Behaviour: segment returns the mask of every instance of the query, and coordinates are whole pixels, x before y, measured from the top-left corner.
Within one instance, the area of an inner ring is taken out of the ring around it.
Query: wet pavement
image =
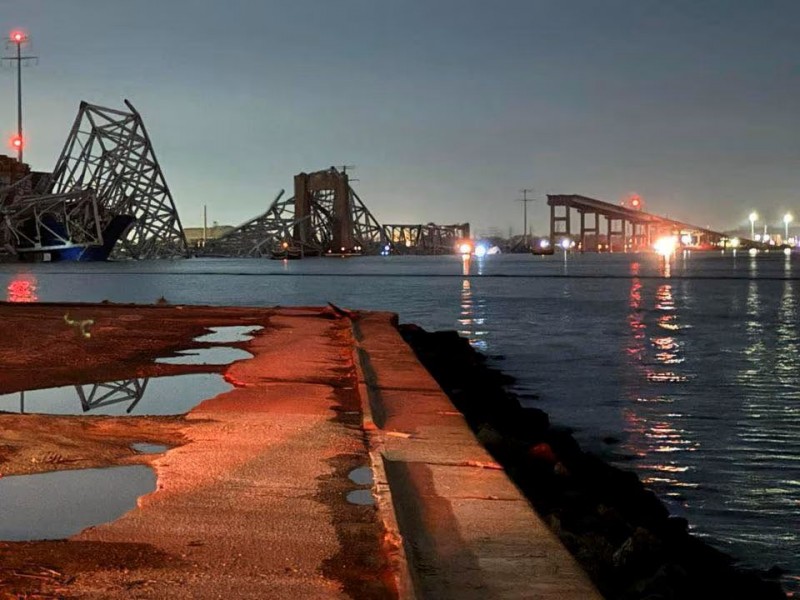
[[[597,598],[583,573],[473,437],[462,419],[401,339],[388,314],[367,314],[355,324],[327,309],[236,309],[88,306],[70,307],[73,317],[95,319],[92,338],[77,339],[73,331],[48,330],[47,319],[62,321],[60,307],[27,307],[18,313],[0,305],[0,318],[22,320],[17,330],[36,328],[37,347],[62,351],[57,339],[72,344],[61,360],[52,356],[41,372],[52,387],[66,387],[101,371],[103,381],[121,381],[166,375],[189,376],[187,370],[205,368],[235,387],[211,393],[183,417],[85,417],[0,414],[0,470],[7,475],[99,464],[134,464],[157,475],[156,491],[139,496],[134,507],[115,520],[84,529],[64,542],[1,542],[0,592],[96,598],[394,598]],[[244,344],[251,358],[224,365],[155,363],[156,358],[173,355],[214,328],[238,323],[261,326]],[[33,332],[11,338],[0,356],[10,366],[0,391],[12,393],[25,381],[25,361],[8,349],[16,342],[24,351]],[[170,445],[167,451],[148,455],[134,443]],[[43,562],[31,573],[57,573],[48,577],[15,575],[35,564],[38,555]],[[92,494],[103,484],[88,484],[83,491]]]

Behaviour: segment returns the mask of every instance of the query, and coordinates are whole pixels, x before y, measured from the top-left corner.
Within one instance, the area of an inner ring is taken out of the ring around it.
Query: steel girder
[[[294,198],[282,199],[285,190],[280,191],[266,212],[246,222],[217,239],[208,240],[201,254],[237,257],[263,257],[268,256],[283,242],[292,243],[293,229],[296,222],[294,218]]]
[[[351,188],[351,203],[350,201],[355,238],[365,254],[378,254],[387,242],[387,240],[384,229],[364,204],[355,192]]]
[[[2,208],[8,241],[16,253],[39,252],[75,247],[103,246],[102,229],[97,200],[93,192],[89,190],[55,195],[29,197],[18,200],[8,212]]]
[[[131,103],[125,100],[128,111],[115,110],[82,102],[77,116],[66,143],[46,186],[49,194],[64,194],[84,190],[92,190],[97,198],[102,225],[107,225],[114,216],[131,215],[136,220],[115,247],[113,256],[145,259],[184,256],[188,254],[188,246],[172,196],[154,152],[141,117]]]
[[[469,224],[447,225],[430,224],[387,224],[383,226],[386,236],[395,252],[401,254],[424,254],[428,255],[451,254],[455,251],[458,242],[470,237]]]
[[[266,212],[246,222],[216,240],[208,240],[201,254],[240,257],[264,257],[280,251],[283,243],[308,255],[320,255],[341,250],[332,247],[336,220],[335,189],[331,186],[316,186],[308,192],[309,206],[298,219],[295,196],[282,200],[283,189]],[[354,191],[347,185],[349,215],[352,226],[352,238],[362,253],[377,253],[385,240],[383,229]],[[328,171],[318,172],[312,175],[330,176],[334,179],[343,175],[334,169]]]

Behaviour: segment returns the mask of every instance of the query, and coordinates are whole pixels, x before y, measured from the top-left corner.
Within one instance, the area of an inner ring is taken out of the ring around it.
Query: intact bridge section
[[[725,234],[643,211],[638,201],[632,206],[617,205],[580,195],[548,195],[548,204],[550,208],[550,243],[561,245],[566,240],[582,252],[612,252],[641,251],[652,247],[657,239],[667,236],[677,236],[685,246],[710,249],[726,247],[730,242]],[[744,246],[750,240],[742,240]]]

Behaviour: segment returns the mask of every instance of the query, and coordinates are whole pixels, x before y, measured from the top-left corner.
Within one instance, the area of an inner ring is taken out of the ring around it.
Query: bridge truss
[[[459,241],[470,238],[470,224],[443,225],[430,224],[384,224],[384,228],[386,236],[395,252],[403,254],[422,254],[429,255],[452,254]]]
[[[50,175],[32,173],[0,190],[0,212],[4,220],[0,227],[0,239],[8,251],[15,254],[42,253],[46,250],[85,249],[107,246],[113,257],[145,259],[185,256],[189,253],[186,240],[174,202],[141,117],[131,103],[124,100],[128,110],[111,109],[83,102],[55,167]]]
[[[421,225],[381,225],[352,188],[346,171],[332,167],[326,170],[296,175],[294,179],[294,196],[284,200],[281,192],[266,212],[250,220],[215,240],[208,240],[201,254],[223,256],[245,257],[286,256],[287,251],[300,255],[361,254],[378,254],[389,249],[398,253],[437,254],[452,253],[458,239],[469,237],[469,225],[438,226],[434,224]]]

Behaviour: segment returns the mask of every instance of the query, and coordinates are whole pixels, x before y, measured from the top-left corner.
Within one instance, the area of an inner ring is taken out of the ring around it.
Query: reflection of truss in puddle
[[[131,401],[131,405],[127,407],[126,412],[130,413],[140,401],[145,392],[149,378],[142,378],[91,384],[75,385],[75,389],[83,411],[87,412],[107,406]],[[25,391],[20,391],[20,413],[25,413]]]
[[[102,382],[91,382],[44,389],[32,389],[0,394],[0,412],[15,412],[35,414],[59,414],[64,415],[99,414],[111,416],[140,415],[173,415],[186,413],[203,401],[230,390],[233,386],[217,373],[195,373],[157,377],[144,377]]]
[[[75,388],[78,394],[84,412],[101,407],[125,402],[129,400],[133,402],[127,407],[126,412],[130,413],[141,399],[144,394],[149,378],[118,381],[88,385],[76,385]],[[87,396],[85,388],[92,389]]]

